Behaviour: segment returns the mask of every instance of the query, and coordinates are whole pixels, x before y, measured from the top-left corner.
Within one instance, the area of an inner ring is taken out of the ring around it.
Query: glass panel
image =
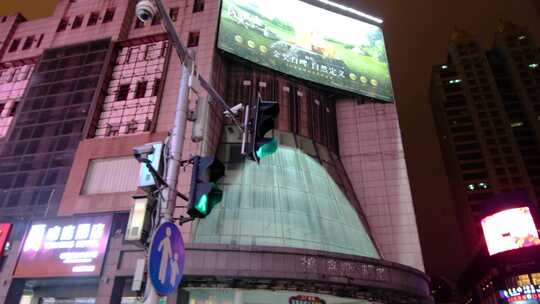
[[[186,288],[190,297],[189,304],[256,304],[293,303],[290,299],[299,298],[307,298],[312,299],[314,303],[339,304],[363,304],[380,303],[380,302],[358,299],[345,298],[298,291],[280,291],[258,290],[249,290],[217,288]],[[296,300],[295,303],[304,303],[304,301]],[[312,301],[305,301],[305,303],[311,303]]]
[[[260,164],[250,161],[230,163],[225,157],[226,175],[221,181],[221,186],[224,191],[224,199],[205,220],[196,223],[193,232],[193,243],[210,243],[293,247],[342,253],[377,258],[378,254],[356,212],[333,179],[317,160],[298,149],[281,145],[276,153],[262,160]],[[228,149],[230,145],[223,145],[220,149],[220,155],[224,154],[223,150]]]

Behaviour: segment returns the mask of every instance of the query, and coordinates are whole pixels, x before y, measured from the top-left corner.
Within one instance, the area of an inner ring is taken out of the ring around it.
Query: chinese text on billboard
[[[100,273],[109,238],[112,216],[95,216],[93,217],[67,218],[53,219],[33,222],[28,231],[25,238],[15,272],[15,277],[31,277],[86,276],[99,275]]]
[[[223,0],[221,13],[218,48],[256,63],[299,78],[386,101],[393,101],[393,93],[384,41],[381,28],[374,25],[320,8],[298,0]]]

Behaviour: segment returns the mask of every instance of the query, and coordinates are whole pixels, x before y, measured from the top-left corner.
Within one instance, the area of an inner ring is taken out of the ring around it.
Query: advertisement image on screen
[[[393,93],[384,41],[381,28],[371,24],[323,9],[298,0],[223,0],[222,4],[218,42],[218,48],[263,66],[300,78],[328,86],[386,101],[393,101]]]
[[[100,276],[109,238],[112,220],[112,215],[99,216],[49,219],[32,222],[27,232],[21,248],[19,259],[13,276],[21,278],[37,278],[83,276]]]
[[[491,255],[510,250],[531,246],[540,245],[540,241],[537,229],[533,220],[532,216],[528,207],[510,209],[499,212],[483,219],[481,223],[483,230],[489,253]]]

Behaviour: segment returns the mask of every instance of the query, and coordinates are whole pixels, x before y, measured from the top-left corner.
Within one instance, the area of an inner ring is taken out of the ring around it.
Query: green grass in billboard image
[[[325,10],[298,0],[223,0],[222,5],[218,43],[219,48],[256,63],[290,75],[333,87],[387,101],[393,101],[393,93],[382,30],[377,26]]]

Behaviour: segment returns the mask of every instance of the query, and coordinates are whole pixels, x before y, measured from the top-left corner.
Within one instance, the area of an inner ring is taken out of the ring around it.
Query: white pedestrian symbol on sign
[[[161,254],[159,273],[159,280],[161,284],[165,284],[166,280],[166,276],[169,266],[171,267],[170,274],[170,285],[175,286],[176,282],[176,278],[179,273],[178,259],[178,255],[176,252],[173,257],[171,246],[171,240],[170,238],[172,233],[171,228],[167,227],[166,230],[166,236],[159,242],[158,250]]]

